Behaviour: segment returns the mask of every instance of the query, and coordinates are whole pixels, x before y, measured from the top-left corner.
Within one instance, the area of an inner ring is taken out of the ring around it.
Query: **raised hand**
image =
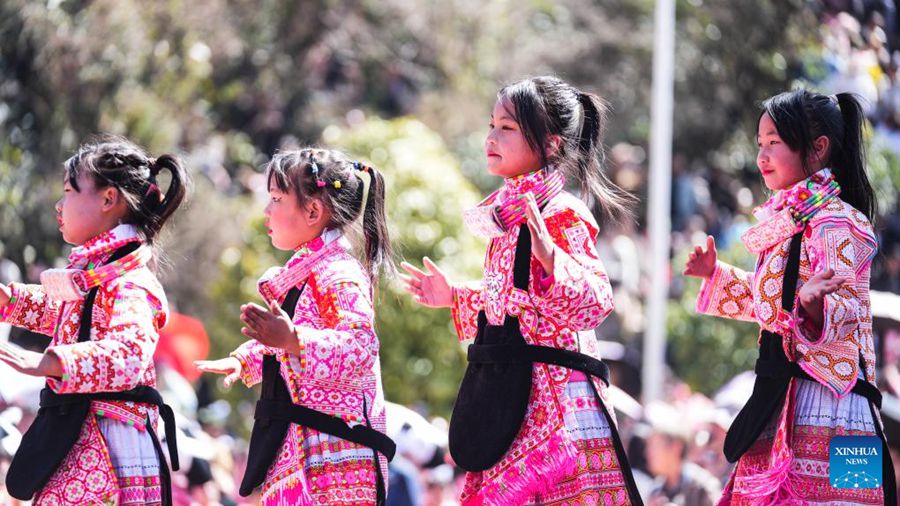
[[[226,389],[239,379],[242,367],[240,361],[234,357],[226,357],[218,360],[202,360],[194,361],[194,365],[199,371],[226,375],[223,382]]]
[[[527,222],[531,235],[531,246],[532,254],[541,264],[546,274],[553,274],[554,260],[554,244],[536,202],[533,194],[529,192],[525,195],[526,201],[526,212]]]
[[[825,296],[838,290],[848,279],[841,277],[836,277],[833,269],[829,268],[814,275],[800,288],[799,293],[800,304],[813,325],[820,330],[824,321],[824,300]]]
[[[298,354],[302,351],[291,318],[273,301],[269,305],[267,309],[253,303],[241,305],[241,320],[246,326],[241,329],[242,334],[258,341],[262,344],[274,348],[279,348],[294,354]]]
[[[406,262],[402,262],[401,266],[409,275],[400,275],[404,283],[404,289],[413,296],[416,302],[427,307],[437,308],[450,307],[452,303],[452,285],[443,271],[426,256],[423,260],[424,266],[428,271],[427,273]]]
[[[682,274],[686,276],[690,276],[702,278],[707,278],[711,277],[715,269],[717,258],[717,252],[715,246],[715,242],[713,236],[708,236],[705,250],[700,246],[696,246],[689,256]]]

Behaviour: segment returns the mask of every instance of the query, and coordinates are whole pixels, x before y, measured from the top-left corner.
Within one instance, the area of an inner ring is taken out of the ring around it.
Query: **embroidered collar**
[[[290,289],[302,283],[309,275],[316,264],[321,260],[340,250],[349,248],[349,243],[339,230],[330,230],[326,229],[320,236],[300,246],[284,266],[269,268],[258,281],[258,290],[263,299],[269,302],[281,300]]]
[[[777,191],[766,203],[754,209],[753,214],[760,221],[744,233],[741,238],[747,248],[754,253],[760,253],[792,236],[803,229],[807,221],[832,200],[840,195],[840,188],[830,169],[825,168],[784,190]]]
[[[78,246],[73,248],[68,258],[69,262],[69,268],[78,269],[92,268],[92,263],[102,262],[117,249],[131,242],[143,242],[135,226],[128,224],[121,224],[110,230],[106,231]]]
[[[107,283],[131,271],[147,264],[152,259],[152,251],[148,246],[142,245],[136,250],[112,263],[104,264],[114,251],[128,244],[142,241],[135,227],[131,225],[119,225],[113,229],[105,232],[73,249],[69,257],[70,267],[63,269],[47,269],[40,274],[41,284],[47,296],[53,300],[65,302],[83,299],[91,288]]]
[[[537,193],[539,188],[551,174],[557,173],[557,171],[550,169],[543,169],[504,179],[503,184],[499,191],[497,198],[497,202],[502,202],[512,197],[523,195],[529,192]]]
[[[562,191],[565,181],[561,173],[552,169],[544,169],[505,179],[502,187],[487,197],[475,207],[465,210],[463,218],[467,228],[476,235],[487,238],[499,237],[523,222],[526,216],[523,196],[530,192],[535,196],[538,206],[542,208],[551,199]]]

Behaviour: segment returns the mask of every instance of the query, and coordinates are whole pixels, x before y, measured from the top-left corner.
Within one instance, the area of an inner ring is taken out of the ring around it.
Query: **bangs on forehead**
[[[538,95],[537,89],[534,83],[529,80],[506,86],[498,92],[497,98],[503,108],[518,125],[528,145],[535,151],[541,151],[539,136],[546,130],[545,120],[546,112],[544,105]]]
[[[288,193],[291,186],[291,183],[285,170],[283,163],[285,160],[282,158],[278,159],[274,159],[267,165],[267,191],[272,191],[272,183],[274,182],[277,189],[284,193]]]

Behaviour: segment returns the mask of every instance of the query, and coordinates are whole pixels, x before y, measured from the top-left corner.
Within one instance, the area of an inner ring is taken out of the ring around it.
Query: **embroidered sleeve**
[[[254,339],[250,339],[242,344],[231,353],[230,356],[237,358],[241,364],[241,380],[247,387],[251,387],[262,381],[262,369],[263,355],[269,352],[269,348],[263,345]]]
[[[461,284],[452,288],[452,295],[451,316],[458,336],[461,341],[475,338],[477,331],[477,321],[478,313],[484,308],[483,299],[483,285],[481,281]]]
[[[318,329],[307,326],[297,326],[297,334],[302,350],[299,357],[300,374],[311,375],[318,379],[357,378],[371,373],[378,354],[379,344],[374,328],[374,310],[367,280],[342,278],[329,281],[320,277],[318,284],[309,283],[315,290],[316,303],[326,328]]]
[[[581,217],[575,210],[567,208],[544,219],[555,246],[553,272],[547,276],[539,262],[532,257],[529,290],[542,316],[560,326],[568,327],[577,331],[590,330],[598,326],[613,309],[612,291],[606,271],[596,251],[596,228]]]
[[[4,322],[14,326],[22,327],[30,331],[52,336],[60,307],[60,303],[52,300],[46,296],[41,285],[33,284],[29,285],[17,283],[10,283],[11,297],[7,305],[0,309],[0,322]]]
[[[698,313],[746,321],[756,321],[755,316],[751,286],[752,273],[740,269],[723,262],[717,262],[712,275],[703,281],[697,298],[696,309]]]
[[[824,320],[821,328],[813,328],[805,317],[805,313],[798,299],[793,315],[794,345],[796,351],[800,356],[800,365],[804,370],[838,395],[843,396],[853,388],[859,373],[859,360],[862,332],[870,332],[871,315],[868,305],[869,269],[877,247],[877,242],[870,229],[863,230],[844,217],[829,216],[811,223],[810,233],[804,242],[811,276],[830,268],[837,276],[847,280],[838,290],[824,297]]]
[[[109,322],[94,321],[95,339],[90,341],[52,346],[46,351],[55,353],[62,363],[63,374],[60,379],[48,378],[48,386],[58,393],[83,393],[109,391],[124,391],[137,386],[147,370],[153,366],[153,355],[158,339],[158,330],[165,322],[165,312],[162,302],[147,290],[128,281],[122,281],[100,289],[97,305],[108,306]]]

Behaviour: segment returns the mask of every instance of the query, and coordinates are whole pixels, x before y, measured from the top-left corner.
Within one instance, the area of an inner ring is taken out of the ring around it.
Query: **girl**
[[[796,503],[811,504],[895,504],[895,486],[887,452],[884,456],[884,486],[873,488],[843,488],[829,480],[829,442],[834,435],[883,435],[875,404],[881,401],[875,384],[875,363],[869,295],[869,272],[878,245],[871,222],[876,208],[874,195],[866,174],[862,142],[863,113],[855,96],[844,93],[829,97],[798,89],[765,100],[758,124],[758,165],[766,185],[775,195],[753,212],[760,221],[741,237],[748,249],[759,255],[755,272],[749,273],[718,261],[713,238],[690,254],[684,274],[704,278],[696,309],[702,313],[757,322],[762,329],[753,395],[733,423],[725,442],[725,455],[736,464],[720,504]]]
[[[156,383],[153,356],[160,328],[165,324],[168,310],[164,291],[148,264],[153,261],[152,247],[159,231],[183,201],[188,181],[184,168],[175,156],[166,154],[154,159],[127,139],[110,137],[85,144],[65,164],[64,195],[56,205],[57,221],[64,240],[73,246],[67,269],[50,269],[41,274],[41,285],[0,285],[0,321],[52,336],[52,341],[44,353],[26,351],[5,343],[0,344],[0,359],[25,374],[47,377],[47,386],[41,393],[41,410],[23,440],[7,475],[7,486],[13,496],[27,501],[35,493],[35,505],[170,504],[168,472],[154,428],[161,413],[168,433],[173,428],[170,411],[153,388]],[[165,170],[172,179],[164,194],[156,178]],[[177,466],[177,454],[169,447],[173,466]]]
[[[426,273],[404,262],[406,289],[419,303],[429,307],[450,307],[459,339],[476,339],[469,351],[469,364],[454,410],[450,433],[451,456],[468,472],[461,499],[464,504],[568,504],[573,503],[640,504],[607,400],[608,371],[600,360],[594,329],[613,309],[610,283],[595,250],[598,226],[585,202],[562,190],[564,175],[580,182],[581,188],[611,219],[627,217],[628,198],[602,175],[606,105],[598,96],[582,92],[555,77],[535,77],[501,88],[494,106],[485,147],[489,173],[504,177],[504,186],[464,216],[473,232],[490,237],[483,283],[453,284],[429,258],[424,258]]]
[[[224,374],[226,388],[240,377],[248,387],[262,380],[262,399],[258,402],[247,470],[240,491],[245,496],[262,483],[262,503],[274,505],[315,504],[383,504],[386,492],[387,462],[393,454],[393,443],[384,436],[385,415],[378,354],[379,342],[374,330],[373,285],[380,268],[389,267],[391,252],[384,210],[384,180],[377,170],[351,161],[341,153],[326,150],[306,149],[276,154],[267,166],[268,189],[271,199],[265,211],[267,229],[275,248],[296,251],[284,267],[271,269],[259,280],[259,292],[268,307],[248,304],[241,307],[242,333],[250,339],[225,359],[197,362],[202,371]],[[365,241],[365,267],[352,256],[342,232],[361,217]]]

